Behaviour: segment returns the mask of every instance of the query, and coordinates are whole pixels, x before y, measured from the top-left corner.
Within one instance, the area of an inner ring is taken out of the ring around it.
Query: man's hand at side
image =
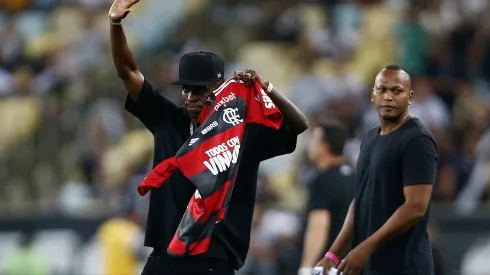
[[[364,267],[372,253],[374,252],[374,247],[367,242],[363,242],[349,252],[345,258],[341,262],[337,269],[337,274],[340,274],[341,271],[343,275],[356,275],[360,273]]]
[[[323,267],[324,273],[324,274],[328,274],[327,273],[331,268],[335,268],[337,266],[333,261],[332,259],[324,257],[314,266]]]

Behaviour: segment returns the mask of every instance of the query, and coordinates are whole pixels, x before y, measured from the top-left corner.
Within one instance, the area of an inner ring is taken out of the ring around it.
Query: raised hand
[[[132,10],[131,7],[138,2],[140,1],[138,0],[115,0],[112,5],[110,9],[108,14],[110,21],[114,23],[118,23],[122,21]]]
[[[256,81],[263,87],[265,87],[265,82],[264,80],[256,70],[252,69],[245,69],[245,70],[238,72],[235,71],[233,76],[235,80],[242,80],[245,84],[249,86],[253,85]]]

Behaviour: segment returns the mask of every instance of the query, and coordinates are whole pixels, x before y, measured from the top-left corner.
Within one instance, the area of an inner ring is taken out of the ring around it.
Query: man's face
[[[216,86],[190,86],[184,85],[186,86],[182,86],[182,95],[186,109],[192,119],[197,119],[205,104],[208,96],[215,90]]]
[[[372,90],[371,99],[374,103],[377,111],[381,119],[388,122],[396,122],[407,109],[410,102],[411,104],[413,97],[413,92],[411,89],[410,78],[403,70],[395,70],[385,69],[379,73],[375,80],[375,84]]]

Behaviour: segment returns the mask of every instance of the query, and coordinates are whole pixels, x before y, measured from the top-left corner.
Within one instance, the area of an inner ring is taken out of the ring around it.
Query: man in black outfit
[[[307,224],[304,236],[304,240],[301,265],[298,275],[311,275],[311,269],[325,253],[334,241],[341,229],[350,204],[354,196],[355,184],[355,180],[354,169],[347,162],[343,155],[344,146],[348,137],[348,133],[346,128],[338,122],[334,121],[323,122],[314,129],[308,148],[309,157],[319,170],[318,174],[309,185],[309,196],[307,204]]]
[[[342,229],[325,258],[318,263],[327,270],[335,266],[335,263],[352,240],[352,248],[337,268],[342,271],[344,275],[360,274],[367,275],[434,275],[433,259],[428,234],[429,206],[432,189],[435,180],[438,155],[436,143],[430,133],[421,125],[420,121],[409,113],[408,106],[412,101],[414,93],[411,89],[410,76],[398,66],[392,65],[386,67],[377,75],[370,99],[374,104],[379,115],[381,124],[368,132],[362,143],[356,169],[357,185],[355,194]]]
[[[293,152],[296,145],[297,135],[307,129],[308,125],[304,115],[288,100],[272,88],[268,96],[283,114],[284,122],[278,131],[260,125],[248,124],[245,131],[244,142],[244,150],[231,201],[228,207],[226,216],[214,229],[208,252],[200,255],[177,258],[167,255],[167,248],[177,229],[189,201],[197,189],[177,170],[160,188],[151,190],[148,217],[144,245],[154,249],[145,266],[143,274],[153,275],[157,274],[172,275],[216,274],[225,275],[232,274],[243,265],[248,251],[252,217],[254,208],[258,169],[261,161],[280,155]],[[223,83],[224,69],[223,60],[215,53],[203,52],[186,54],[181,58],[179,66],[179,79],[172,84],[181,85],[185,107],[176,106],[154,89],[139,71],[127,44],[122,25],[123,20],[137,0],[115,0],[109,12],[112,57],[119,76],[123,81],[128,93],[125,107],[145,125],[154,137],[154,166],[174,155],[197,128],[197,119],[210,94]],[[235,74],[235,77],[250,85],[257,81],[265,90],[273,86],[252,69]]]

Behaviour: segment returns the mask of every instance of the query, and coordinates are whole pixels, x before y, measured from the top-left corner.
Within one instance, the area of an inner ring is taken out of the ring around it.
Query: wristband
[[[109,20],[112,25],[117,25],[115,26],[120,25],[122,25],[122,20],[123,22],[122,18],[121,21],[117,22],[115,22],[109,19]]]
[[[338,265],[340,263],[340,259],[334,254],[330,252],[327,252],[324,257],[327,258],[331,259],[335,264],[336,265]]]

